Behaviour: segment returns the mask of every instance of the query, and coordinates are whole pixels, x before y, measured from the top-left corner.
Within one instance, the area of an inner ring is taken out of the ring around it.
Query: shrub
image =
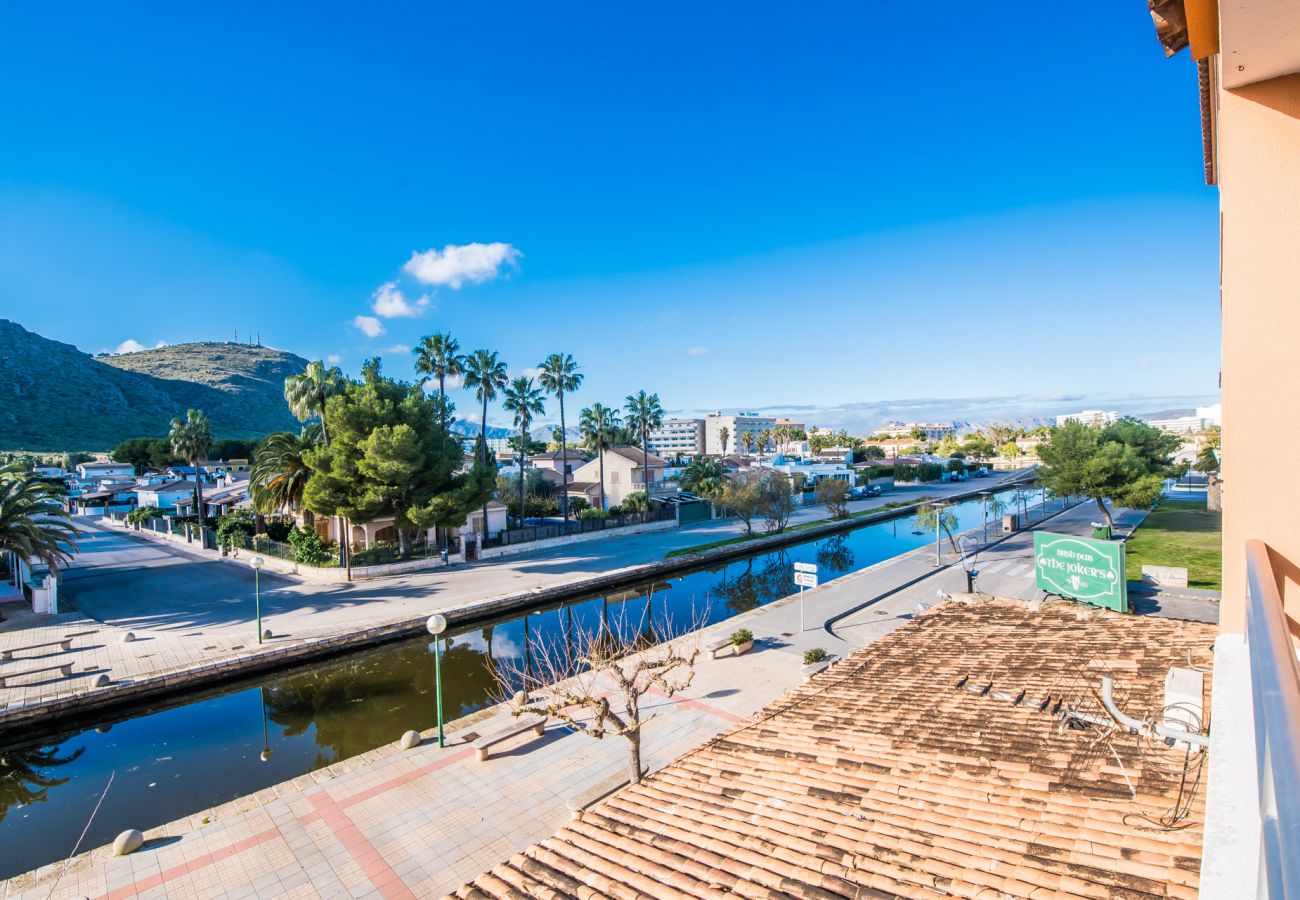
[[[265,530],[266,534],[270,539],[282,543],[286,541],[294,525],[293,519],[268,519],[265,524]]]
[[[231,512],[218,518],[216,533],[218,546],[226,550],[248,547],[250,539],[257,529],[254,515],[250,509],[244,508],[238,508]]]
[[[729,638],[730,643],[735,646],[741,645],[749,642],[753,640],[753,636],[752,631],[746,628],[741,628],[732,633]]]
[[[571,514],[578,515],[591,508],[590,502],[586,499],[582,497],[570,497],[568,503],[569,509]]]
[[[385,541],[377,541],[365,548],[354,553],[352,557],[352,565],[358,567],[385,564],[400,558],[400,547],[396,543]]]
[[[131,524],[139,524],[152,517],[161,516],[160,510],[154,506],[144,506],[130,511],[127,516],[127,521]]]
[[[805,665],[811,665],[822,661],[828,656],[824,648],[816,647],[805,651],[803,659]]]
[[[589,507],[581,510],[578,514],[578,518],[584,520],[592,520],[605,519],[607,515],[606,511],[596,508]]]
[[[334,557],[320,536],[313,531],[301,529],[295,526],[288,533],[287,540],[293,552],[294,561],[307,565],[321,566],[331,561]]]

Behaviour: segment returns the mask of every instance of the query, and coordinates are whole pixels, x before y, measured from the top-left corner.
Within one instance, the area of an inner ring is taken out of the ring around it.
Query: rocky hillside
[[[11,321],[0,319],[0,449],[57,450],[106,450],[128,437],[165,435],[171,419],[194,407],[208,414],[217,438],[258,438],[272,431],[298,428],[282,397],[284,377],[304,369],[307,361],[291,353],[248,345],[208,342],[178,345],[120,355],[93,357],[70,345],[46,339]]]

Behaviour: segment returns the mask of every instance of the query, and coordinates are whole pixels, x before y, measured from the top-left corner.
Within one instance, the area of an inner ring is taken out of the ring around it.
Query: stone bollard
[[[127,855],[139,849],[144,843],[143,835],[139,830],[129,829],[119,834],[112,845],[114,856],[121,856]]]
[[[100,687],[108,686],[112,682],[107,673],[101,673],[96,676],[93,686]]]
[[[409,750],[419,746],[422,740],[420,733],[414,730],[409,730],[403,734],[399,742],[399,747],[404,750]]]
[[[273,636],[272,632],[269,628],[264,630],[263,637],[264,640],[270,640]]]
[[[121,638],[121,643],[127,643],[134,642],[136,639],[135,633],[128,631],[123,634]]]

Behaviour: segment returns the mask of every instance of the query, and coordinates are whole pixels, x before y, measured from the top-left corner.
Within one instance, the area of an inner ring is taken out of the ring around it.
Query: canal
[[[85,828],[82,852],[109,842],[126,827],[146,830],[396,741],[405,730],[435,726],[434,672],[431,639],[413,638],[134,710],[66,732],[0,750],[0,879],[67,857]],[[585,597],[502,620],[448,631],[442,659],[444,708],[449,721],[494,703],[496,664],[521,659],[529,635],[560,635],[564,629],[592,628],[616,607],[628,620],[651,625],[665,620],[718,622],[794,593],[792,562],[816,562],[823,582],[934,542],[933,532],[923,534],[912,517],[903,517],[803,542],[608,596]],[[969,500],[953,507],[961,531],[982,526],[983,501]],[[1044,514],[1042,494],[1034,489],[1029,506],[1034,520]],[[1062,500],[1052,499],[1045,514],[1061,510]]]

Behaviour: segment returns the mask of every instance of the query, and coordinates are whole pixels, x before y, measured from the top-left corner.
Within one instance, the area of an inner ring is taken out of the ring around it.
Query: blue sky
[[[1143,4],[1084,4],[1057,22],[1029,3],[957,6],[938,15],[906,3],[749,3],[697,4],[340,5],[66,7],[57,16],[35,4],[6,10],[0,43],[0,316],[88,351],[248,335],[311,358],[337,357],[347,372],[377,353],[390,373],[410,375],[412,359],[401,352],[431,330],[451,330],[467,349],[491,347],[519,372],[553,351],[573,352],[589,376],[581,401],[618,402],[633,389],[657,390],[670,409],[841,405],[899,398],[1059,397],[1064,405],[1136,397],[1207,397],[1218,392],[1217,197],[1203,182],[1194,66],[1186,57],[1164,60]],[[389,313],[397,290],[414,316],[378,316],[375,294],[386,283]],[[357,316],[377,319],[383,334],[363,334]]]

